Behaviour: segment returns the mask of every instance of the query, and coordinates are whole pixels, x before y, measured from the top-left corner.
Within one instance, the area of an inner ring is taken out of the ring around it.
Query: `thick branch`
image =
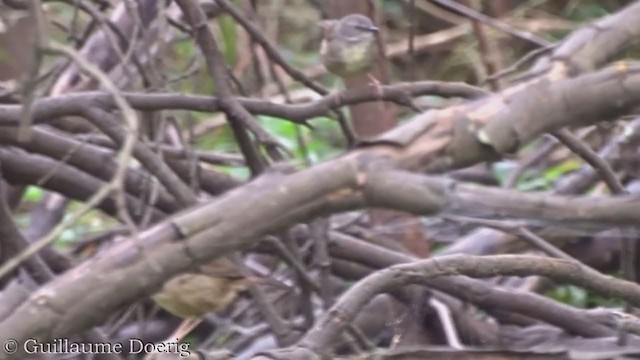
[[[516,276],[541,275],[549,277],[560,282],[579,285],[604,295],[620,297],[636,305],[640,304],[640,287],[636,284],[604,275],[583,266],[577,262],[533,256],[511,255],[488,256],[482,257],[455,255],[394,266],[377,272],[365,278],[349,289],[315,326],[299,341],[299,346],[309,349],[318,354],[325,354],[344,329],[352,321],[363,306],[377,294],[410,284],[425,284],[431,279],[453,275],[464,275],[483,278],[503,275]]]

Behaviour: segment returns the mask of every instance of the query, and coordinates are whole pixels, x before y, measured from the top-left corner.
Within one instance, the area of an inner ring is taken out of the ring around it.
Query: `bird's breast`
[[[376,55],[375,48],[375,43],[373,40],[354,43],[345,42],[340,43],[335,40],[322,42],[320,51],[324,65],[332,73],[342,76],[347,76],[359,74],[367,71],[375,62]]]
[[[198,317],[210,312],[222,310],[235,300],[239,292],[246,287],[246,281],[233,280],[192,273],[187,273],[176,276],[165,283],[162,289],[152,297],[156,303],[171,313],[182,318],[193,317]]]

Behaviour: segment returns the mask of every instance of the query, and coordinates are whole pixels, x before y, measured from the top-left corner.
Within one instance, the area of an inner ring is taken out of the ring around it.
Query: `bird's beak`
[[[355,27],[361,30],[366,31],[372,32],[374,33],[379,31],[379,28],[375,26],[357,25]]]

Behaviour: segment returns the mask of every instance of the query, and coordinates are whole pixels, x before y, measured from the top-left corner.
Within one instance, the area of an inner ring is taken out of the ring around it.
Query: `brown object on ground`
[[[224,257],[199,267],[197,272],[182,273],[168,280],[160,291],[153,296],[157,304],[174,315],[185,319],[170,338],[182,339],[201,322],[201,317],[207,313],[221,310],[227,307],[235,300],[239,293],[246,289],[249,279],[241,274],[234,263]]]

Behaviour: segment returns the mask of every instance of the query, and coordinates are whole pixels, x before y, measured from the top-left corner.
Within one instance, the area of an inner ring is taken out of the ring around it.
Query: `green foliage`
[[[556,300],[563,303],[582,308],[586,308],[588,303],[588,295],[587,291],[579,287],[572,285],[566,285],[557,287],[547,292],[547,296]]]
[[[219,24],[222,36],[222,43],[223,53],[225,60],[228,64],[232,64],[236,63],[238,50],[237,49],[238,40],[237,37],[237,25],[235,21],[228,15],[223,15],[218,18],[218,24]]]
[[[8,63],[12,60],[11,59],[9,55],[4,49],[0,49],[0,63]]]
[[[570,159],[565,161],[564,161],[555,166],[549,168],[543,173],[543,177],[550,182],[554,182],[569,173],[577,170],[581,167],[582,163],[575,159]]]
[[[624,302],[621,300],[613,298],[605,298],[599,295],[593,294],[582,288],[572,285],[557,286],[551,290],[547,291],[545,295],[553,299],[566,304],[581,308],[606,307],[620,307],[624,306]]]
[[[316,163],[338,153],[341,150],[335,147],[328,141],[327,136],[330,129],[337,126],[334,120],[324,117],[315,118],[310,121],[314,129],[292,123],[292,122],[277,118],[268,116],[258,116],[259,120],[264,127],[283,144],[291,150],[299,162],[307,162]]]
[[[616,298],[607,298],[594,294],[590,294],[588,298],[589,307],[617,307],[619,308],[625,305],[624,301]]]
[[[582,164],[579,160],[570,159],[559,163],[555,166],[549,167],[541,174],[536,171],[529,171],[524,173],[520,178],[516,185],[517,189],[522,191],[545,190],[549,190],[558,179],[580,168]],[[510,174],[515,170],[518,165],[511,161],[503,161],[494,164],[493,169],[494,174],[502,185],[506,181]]]
[[[218,129],[211,131],[210,134],[205,135],[199,137],[196,146],[197,149],[213,151],[231,152],[235,152],[239,151],[231,130],[227,124]]]
[[[261,115],[256,118],[260,124],[273,136],[293,153],[295,163],[318,163],[342,152],[345,146],[342,140],[336,142],[337,138],[342,139],[335,120],[325,117],[317,117],[309,121],[313,128],[296,124],[285,119]],[[230,128],[226,125],[198,138],[196,148],[207,151],[228,152],[239,153],[239,149]],[[249,175],[247,167],[218,166],[216,169],[241,179],[247,179]],[[197,122],[211,118],[211,114],[193,113]]]
[[[579,2],[575,1],[572,4],[566,7],[564,12],[569,18],[574,19],[578,21],[587,21],[598,18],[608,15],[611,11],[606,9],[604,2],[600,1],[583,1]],[[616,8],[620,8],[617,5]]]
[[[562,162],[554,166],[547,168],[541,175],[537,173],[527,173],[517,185],[517,189],[522,191],[543,190],[547,190],[551,189],[554,183],[562,177],[580,168],[581,164],[579,161],[571,159]]]
[[[191,58],[194,54],[195,49],[194,45],[192,41],[185,40],[185,41],[174,42],[173,50],[175,54],[175,60],[179,60],[182,59],[185,64],[187,59]],[[181,64],[176,64],[179,65]]]
[[[85,238],[89,235],[117,225],[117,221],[98,210],[91,210],[82,216],[71,226],[66,229],[56,240],[54,244],[57,248],[65,249],[75,244],[79,240]],[[73,201],[68,208],[66,217],[75,212],[82,204]]]
[[[404,12],[403,7],[402,7],[400,2],[396,1],[381,0],[377,0],[376,3],[376,8],[380,9],[386,14],[403,15],[404,17]]]
[[[28,186],[24,192],[23,195],[23,201],[34,202],[36,202],[41,201],[44,195],[44,191],[42,188],[35,186]]]

